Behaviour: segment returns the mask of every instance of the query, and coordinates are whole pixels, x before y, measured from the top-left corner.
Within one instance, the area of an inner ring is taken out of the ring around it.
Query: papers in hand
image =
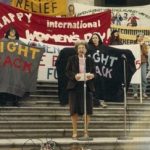
[[[78,76],[80,76],[80,79],[77,81],[82,81],[87,80],[87,76],[91,75],[91,73],[78,73]]]

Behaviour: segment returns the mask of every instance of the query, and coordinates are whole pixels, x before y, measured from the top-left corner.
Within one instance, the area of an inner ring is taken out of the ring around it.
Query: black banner
[[[128,89],[131,79],[136,70],[135,63],[134,64],[135,58],[131,51],[129,50],[116,49],[116,48],[109,47],[102,45],[100,46],[96,49],[93,47],[89,45],[88,56],[93,58],[95,62],[97,75],[95,79],[95,84],[96,90],[94,94],[96,99],[109,101],[118,102],[122,102],[124,98],[123,84],[125,84],[124,81],[124,76],[126,73],[126,85],[127,89]],[[66,88],[67,82],[67,78],[65,75],[65,69],[68,57],[74,54],[75,54],[75,52],[73,48],[64,48],[59,55],[56,65],[57,70],[58,74],[58,83],[59,99],[62,104],[66,104],[68,102],[67,99],[68,99],[67,94]],[[126,71],[124,75],[124,61],[125,63],[125,67]]]

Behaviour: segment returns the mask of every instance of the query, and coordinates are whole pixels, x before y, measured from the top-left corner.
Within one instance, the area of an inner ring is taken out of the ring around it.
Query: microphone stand
[[[127,86],[126,73],[126,67],[127,59],[125,55],[124,54],[122,55],[123,61],[123,69],[124,79],[124,83],[122,84],[124,93],[124,136],[122,137],[117,138],[121,140],[133,139],[131,137],[129,137],[131,138],[127,137],[127,123],[126,125],[127,119],[127,95],[126,94],[127,90]]]
[[[88,132],[87,131],[87,113],[86,100],[86,91],[87,87],[86,82],[86,59],[84,55],[83,54],[84,64],[84,133]],[[85,136],[85,133],[84,136],[77,139],[81,141],[87,141],[92,140],[94,139],[88,136]]]

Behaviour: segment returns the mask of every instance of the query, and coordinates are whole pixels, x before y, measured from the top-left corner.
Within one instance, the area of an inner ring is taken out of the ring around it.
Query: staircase
[[[108,108],[100,108],[102,107],[94,108],[93,114],[91,118],[91,122],[89,126],[89,133],[92,138],[93,136],[93,141],[85,141],[73,140],[71,139],[72,129],[68,106],[62,106],[59,104],[58,97],[57,83],[47,82],[37,82],[37,90],[35,93],[31,93],[29,98],[27,97],[20,101],[22,107],[0,107],[0,150],[19,150],[23,149],[28,150],[40,150],[40,145],[48,141],[52,142],[52,141],[56,142],[56,146],[54,150],[60,149],[65,150],[84,150],[82,149],[91,150],[150,150],[150,98],[142,100],[144,101],[141,104],[139,99],[134,99],[131,97],[132,89],[130,88],[128,93],[127,102],[127,112],[126,133],[124,129],[125,128],[124,115],[124,103],[108,103]],[[83,119],[80,117],[78,125],[79,136],[82,136],[84,127]],[[127,135],[128,139],[125,139]],[[149,87],[148,90],[149,93]]]

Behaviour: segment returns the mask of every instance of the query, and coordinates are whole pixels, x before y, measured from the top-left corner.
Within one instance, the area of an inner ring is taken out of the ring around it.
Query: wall
[[[127,1],[127,5],[129,6],[133,6],[136,5],[134,6],[139,5],[143,5],[150,4],[150,0],[125,0]]]
[[[94,0],[95,6],[132,6],[143,5],[150,4],[150,0]]]

